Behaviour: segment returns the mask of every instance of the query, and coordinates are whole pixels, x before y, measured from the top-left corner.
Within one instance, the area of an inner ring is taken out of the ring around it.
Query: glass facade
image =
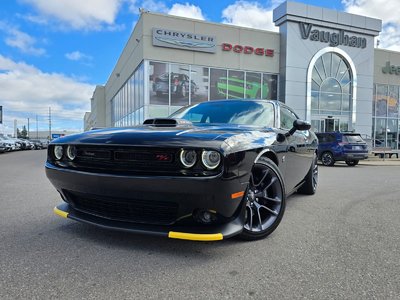
[[[220,99],[249,98],[278,99],[278,75],[266,73],[213,68],[202,66],[150,61],[143,61],[111,101],[112,111],[112,123],[116,128],[141,124],[145,118],[165,117],[171,114],[183,106],[207,101]]]
[[[313,130],[321,132],[340,130],[344,131],[348,130],[350,121],[352,98],[352,93],[353,77],[349,63],[338,53],[328,52],[320,56],[316,61],[313,67],[311,82],[311,109]]]
[[[144,119],[144,105],[145,101],[144,88],[144,66],[143,61],[135,71],[118,92],[111,101],[112,115],[112,122],[113,126],[117,127],[121,127],[130,126],[143,123]]]
[[[400,127],[399,102],[400,86],[390,85],[374,84],[374,94],[372,112],[373,110],[373,125],[372,134],[374,147],[389,147],[393,149],[400,149],[400,135],[399,137]]]

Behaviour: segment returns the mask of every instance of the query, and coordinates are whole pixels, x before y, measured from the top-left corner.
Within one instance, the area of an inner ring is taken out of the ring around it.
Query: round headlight
[[[63,154],[63,147],[58,145],[57,144],[54,148],[54,155],[56,159],[56,160],[60,160],[62,158]]]
[[[195,151],[193,150],[182,150],[180,154],[180,160],[184,167],[189,168],[193,167],[195,164],[197,159],[197,155]]]
[[[67,147],[67,156],[71,161],[75,159],[76,157],[77,151],[75,146],[71,146],[71,145]]]
[[[220,154],[216,151],[203,151],[202,154],[202,162],[205,167],[210,170],[217,168],[220,163],[221,159]]]

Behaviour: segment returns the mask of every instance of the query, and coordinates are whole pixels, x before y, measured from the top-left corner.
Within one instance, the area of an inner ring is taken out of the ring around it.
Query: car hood
[[[77,145],[81,144],[104,145],[136,146],[159,147],[199,147],[219,149],[225,152],[234,152],[246,150],[252,148],[264,147],[271,144],[276,141],[276,133],[270,128],[262,128],[258,127],[237,125],[215,126],[191,126],[161,127],[142,125],[142,126],[123,128],[115,128],[95,130],[59,138],[53,141],[52,144],[73,144]]]

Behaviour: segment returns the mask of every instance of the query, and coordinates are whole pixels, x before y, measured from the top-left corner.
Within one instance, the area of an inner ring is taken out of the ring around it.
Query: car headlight
[[[180,154],[180,160],[184,167],[189,168],[193,167],[196,163],[197,159],[197,156],[196,151],[192,150],[182,150]]]
[[[54,148],[54,155],[56,159],[56,160],[60,160],[62,158],[63,154],[63,147],[59,145],[56,145]]]
[[[203,151],[202,154],[202,162],[205,167],[210,170],[217,168],[220,163],[221,159],[219,152],[215,151]]]
[[[67,152],[66,152],[68,159],[72,160],[71,161],[75,159],[77,154],[77,151],[75,146],[69,145],[67,148]]]

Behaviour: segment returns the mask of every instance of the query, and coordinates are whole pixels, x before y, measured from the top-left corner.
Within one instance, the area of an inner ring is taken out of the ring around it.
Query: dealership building
[[[382,27],[381,20],[293,2],[285,2],[273,11],[273,21],[279,28],[279,33],[147,12],[142,13],[114,69],[105,85],[96,87],[91,100],[91,112],[85,114],[85,130],[94,127],[123,127],[141,124],[146,118],[165,117],[185,105],[220,99],[247,98],[257,98],[279,100],[294,108],[300,118],[308,120],[316,131],[355,131],[372,140],[373,146],[385,146],[399,149],[399,121],[400,53],[376,48],[374,38],[379,35]]]

